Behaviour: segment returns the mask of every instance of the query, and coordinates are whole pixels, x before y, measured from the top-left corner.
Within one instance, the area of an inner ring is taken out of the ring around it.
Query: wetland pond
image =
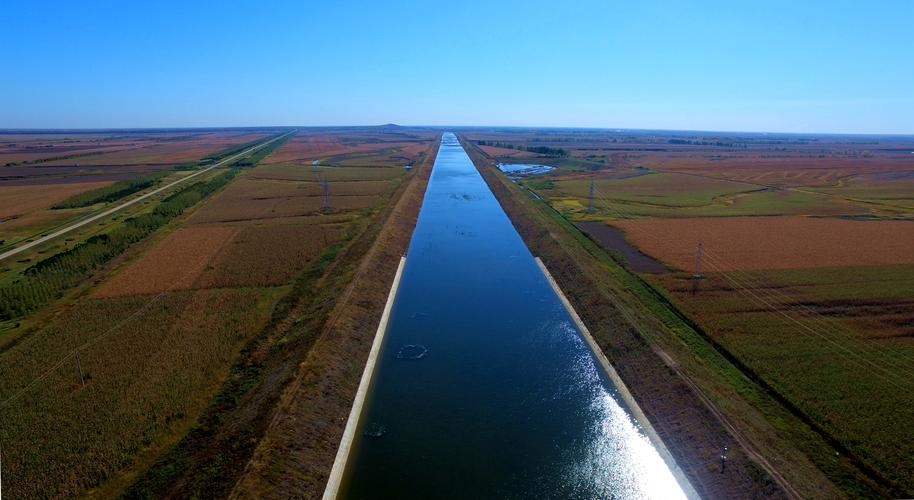
[[[340,498],[683,498],[688,487],[637,422],[490,190],[453,134],[446,133],[441,144],[410,246],[387,330],[340,491]]]

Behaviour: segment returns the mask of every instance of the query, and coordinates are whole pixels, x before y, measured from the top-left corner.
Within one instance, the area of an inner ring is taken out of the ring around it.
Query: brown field
[[[140,258],[109,280],[96,292],[95,297],[110,297],[126,295],[149,294],[191,288],[205,268],[212,263],[217,253],[231,240],[238,230],[232,227],[193,227],[178,229]]]
[[[310,131],[300,133],[263,161],[265,165],[274,164],[289,164],[309,166],[313,160],[334,163],[345,163],[344,159],[351,158],[357,165],[360,159],[373,155],[379,155],[385,160],[411,163],[417,160],[420,153],[426,150],[433,135],[427,132],[396,134],[353,132],[352,136],[331,132]]]
[[[648,254],[678,269],[689,270],[694,269],[696,244],[701,241],[710,258],[716,258],[729,269],[743,270],[882,265],[914,263],[914,221],[864,221],[830,218],[787,216],[783,217],[727,217],[612,221],[608,223],[624,230],[628,238],[638,247]]]
[[[76,194],[111,184],[110,180],[100,182],[89,182],[68,184],[64,183],[52,185],[4,186],[0,189],[1,194],[0,199],[0,218],[26,214],[37,211],[47,209],[56,203]]]
[[[388,214],[383,207],[411,171],[398,167],[317,168],[283,165],[254,166],[159,231],[99,268],[86,281],[14,326],[15,340],[0,345],[0,439],[3,455],[4,493],[37,498],[116,497],[156,463],[166,463],[169,471],[154,477],[172,477],[193,466],[199,473],[182,488],[196,489],[198,480],[224,489],[231,486],[260,435],[290,376],[306,358],[317,334],[365,253],[348,249],[355,237],[366,248],[373,242],[376,214]],[[161,141],[150,136],[127,157],[114,153],[70,159],[73,164],[92,160],[91,168],[52,166],[42,163],[12,167],[0,179],[43,183],[50,175],[66,181],[88,174],[115,175],[176,161],[192,153],[198,160],[210,135],[244,142],[253,138],[239,133],[179,133]],[[424,151],[404,133],[378,133],[368,129],[324,134],[306,131],[301,136],[327,136],[340,155],[374,164]],[[218,457],[199,456],[193,446],[193,463],[175,464],[170,453],[182,439],[202,432],[244,435],[234,446],[218,446]],[[322,190],[316,171],[331,183],[331,211],[322,211]],[[83,387],[69,357],[77,346],[86,382]],[[47,249],[52,252],[86,236],[82,234]],[[241,418],[242,430],[224,420],[227,416]],[[6,405],[7,398],[25,388],[24,396]],[[216,480],[226,470],[236,475],[225,481]],[[156,205],[154,200],[135,209],[139,213]],[[333,266],[345,257],[344,273]],[[119,224],[123,217],[114,217],[104,225]],[[49,142],[69,139],[47,136]]]
[[[729,155],[725,157],[703,156],[682,157],[682,155],[649,155],[644,161],[657,169],[711,176],[724,179],[767,185],[787,187],[812,186],[819,187],[832,186],[846,178],[862,174],[873,174],[914,171],[914,163],[904,158],[879,158],[835,157],[821,158],[794,154],[776,158],[770,158],[763,155]]]
[[[493,156],[514,158],[519,157],[533,157],[538,156],[534,153],[530,153],[525,151],[520,151],[513,149],[488,146],[480,146],[480,149],[484,151],[485,153]]]
[[[190,220],[193,224],[296,217],[317,214],[323,207],[322,185],[316,181],[320,177],[312,170],[300,170],[305,167],[268,166],[257,168],[228,187],[221,195],[196,212]],[[331,212],[368,208],[381,200],[381,195],[392,187],[391,181],[383,179],[384,171],[389,170],[400,175],[404,174],[404,169],[332,168],[319,169],[329,181]],[[364,173],[370,177],[364,180],[358,178]],[[383,171],[380,176],[375,170]]]
[[[209,288],[247,286],[275,286],[287,283],[316,259],[326,247],[339,239],[339,229],[334,226],[314,225],[292,225],[270,224],[268,225],[245,225],[207,267],[196,281],[194,287]]]
[[[314,182],[318,175],[326,177],[328,181],[351,180],[363,181],[392,179],[403,175],[403,169],[394,167],[348,167],[344,168],[330,167],[307,167],[284,165],[265,165],[254,170],[247,175],[247,179],[266,179]]]
[[[208,403],[211,394],[226,376],[230,362],[237,355],[242,345],[266,323],[275,297],[260,290],[230,289],[177,292],[151,302],[148,296],[127,297],[85,300],[43,330],[41,334],[0,353],[0,400],[5,401],[22,390],[26,382],[36,379],[49,368],[49,360],[61,359],[75,346],[81,345],[80,358],[87,385],[82,386],[71,362],[52,372],[6,406],[0,424],[0,440],[3,444],[3,475],[4,497],[14,491],[17,498],[74,498],[97,485],[99,480],[130,464],[137,454],[161,452],[162,442],[169,443],[182,435]]]
[[[141,147],[128,150],[70,159],[64,159],[47,162],[41,165],[71,165],[75,163],[82,165],[119,165],[142,164],[174,164],[196,160],[234,145],[242,144],[266,137],[267,133],[204,133],[177,140],[170,140],[165,142],[151,141]]]
[[[243,204],[227,199],[216,199],[194,214],[189,220],[192,223],[234,222],[246,220],[256,220],[294,217],[317,214],[321,209],[323,204],[322,196],[301,196],[299,197],[265,198],[258,199],[250,198],[245,200]],[[346,210],[368,208],[378,201],[378,196],[337,196],[332,199],[332,210]]]

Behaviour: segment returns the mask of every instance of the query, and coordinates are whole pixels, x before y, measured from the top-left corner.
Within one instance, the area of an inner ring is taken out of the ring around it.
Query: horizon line
[[[555,125],[542,126],[532,125],[447,125],[429,124],[425,125],[385,123],[381,124],[285,125],[173,126],[85,127],[0,127],[0,134],[19,132],[30,133],[53,132],[71,132],[82,133],[115,131],[130,132],[153,131],[188,130],[303,129],[358,128],[376,128],[389,127],[439,129],[482,129],[486,128],[499,129],[564,130],[583,130],[621,132],[649,132],[719,134],[738,134],[810,136],[863,136],[886,137],[914,137],[914,132],[801,132],[758,130],[727,130],[672,128],[653,128]]]

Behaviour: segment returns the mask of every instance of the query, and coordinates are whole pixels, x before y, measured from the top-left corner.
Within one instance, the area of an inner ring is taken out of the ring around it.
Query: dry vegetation
[[[848,266],[869,266],[914,263],[914,222],[881,220],[871,221],[793,216],[789,217],[733,217],[625,220],[609,222],[625,231],[629,240],[646,253],[677,269],[690,270],[694,268],[697,242],[702,242],[704,250],[722,261],[706,260],[706,270],[713,272],[712,263],[719,264],[725,271]]]
[[[192,288],[200,275],[213,261],[216,255],[234,237],[238,230],[232,227],[190,227],[178,229],[134,262],[122,272],[118,273],[96,292],[96,297],[107,297],[127,295],[150,294]]]
[[[109,185],[112,182],[83,182],[52,185],[34,185],[4,186],[0,187],[1,196],[0,201],[0,220],[16,216],[17,217],[48,209],[53,205],[76,194]]]
[[[308,353],[312,334],[290,330],[319,326],[337,298],[314,288],[353,234],[369,226],[369,222],[410,171],[394,167],[318,169],[331,185],[331,210],[321,210],[321,188],[312,172],[302,175],[300,166],[275,165],[254,167],[168,226],[162,237],[153,236],[97,272],[82,286],[28,318],[30,330],[0,347],[0,442],[3,448],[4,492],[20,497],[74,497],[90,492],[103,497],[118,495],[193,430],[214,430],[221,436],[240,431],[255,433],[231,444],[218,446],[217,464],[200,455],[196,464],[205,469],[193,477],[202,481],[219,471],[238,475],[243,464],[222,460],[222,453],[244,453],[245,447],[253,447],[266,421],[255,419],[227,430],[219,425],[243,393],[256,392],[256,401],[247,403],[239,418],[267,418],[285,379],[281,375],[295,369]],[[131,161],[173,161],[201,153],[208,135],[193,134],[186,140],[175,138],[177,145],[151,139]],[[216,135],[228,142],[250,140],[253,135]],[[357,265],[364,254],[355,251],[346,258]],[[77,350],[85,382],[81,381],[75,366]],[[370,244],[374,236],[366,232],[362,244]],[[346,276],[334,274],[326,279],[340,281]],[[170,469],[169,474],[179,474],[189,469]],[[157,204],[137,209],[144,214]],[[340,141],[347,153],[351,141]]]
[[[239,289],[172,293],[163,298],[146,296],[84,300],[35,336],[0,354],[0,399],[3,403],[0,424],[0,440],[3,444],[4,492],[23,498],[75,497],[116,471],[130,464],[137,454],[183,431],[191,420],[206,404],[211,393],[227,372],[227,366],[243,345],[267,320],[274,297],[257,290]],[[77,347],[86,384],[81,386],[72,350]],[[59,358],[64,364],[40,378]]]

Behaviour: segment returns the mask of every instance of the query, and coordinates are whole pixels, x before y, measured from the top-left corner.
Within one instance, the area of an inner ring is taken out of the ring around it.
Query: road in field
[[[201,170],[156,189],[88,218],[84,219],[37,239],[19,246],[0,254],[1,261],[86,225],[115,213],[179,184],[226,164],[296,132],[295,130],[259,144]]]

